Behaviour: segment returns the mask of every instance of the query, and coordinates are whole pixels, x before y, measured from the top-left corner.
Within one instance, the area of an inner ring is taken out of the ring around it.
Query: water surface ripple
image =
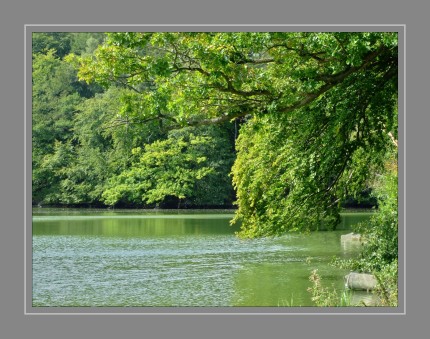
[[[228,225],[232,214],[190,215],[184,217],[176,215],[157,216],[115,215],[36,215],[33,219],[33,257],[32,262],[33,278],[33,306],[267,306],[312,305],[307,288],[310,284],[308,278],[312,269],[317,268],[329,284],[333,283],[339,290],[343,289],[342,277],[345,272],[328,264],[334,255],[346,256],[351,255],[341,248],[339,237],[346,231],[320,232],[303,235],[292,234],[280,237],[249,240],[238,239],[234,234],[235,229]]]

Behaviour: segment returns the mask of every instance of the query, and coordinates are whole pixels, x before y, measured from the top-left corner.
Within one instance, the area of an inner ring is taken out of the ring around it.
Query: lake
[[[307,235],[289,234],[279,237],[246,240],[237,238],[234,233],[239,228],[228,225],[233,216],[233,211],[191,211],[83,210],[34,208],[33,212],[32,235],[32,294],[33,306],[60,306],[67,307],[84,306],[129,307],[214,306],[315,306],[307,289],[310,285],[309,276],[312,270],[317,268],[325,286],[332,286],[340,292],[344,290],[343,276],[348,272],[331,266],[330,262],[334,256],[347,258],[356,254],[356,249],[342,248],[339,236],[350,232],[349,227],[354,223],[368,219],[371,213],[346,213],[342,215],[341,230],[325,232],[313,232]]]

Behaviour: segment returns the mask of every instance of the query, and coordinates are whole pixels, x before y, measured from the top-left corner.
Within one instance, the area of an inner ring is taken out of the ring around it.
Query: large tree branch
[[[271,58],[261,59],[251,59],[245,58],[234,63],[238,65],[243,64],[251,64],[253,65],[266,64],[270,63],[275,62],[275,59]]]
[[[358,66],[349,67],[342,71],[336,74],[328,76],[322,79],[326,83],[315,92],[304,94],[303,98],[288,106],[279,109],[279,112],[288,113],[307,105],[323,94],[342,82],[349,76],[368,67],[379,55],[385,51],[384,46],[367,55],[363,60],[362,64]],[[184,124],[187,126],[193,126],[217,124],[246,116],[253,113],[248,110],[239,110],[234,113],[224,114],[217,117],[202,119],[189,120]],[[216,85],[211,86],[221,92],[225,92],[235,94],[242,97],[250,97],[258,95],[262,95],[269,96],[273,94],[267,90],[240,91],[234,88],[230,79],[224,73],[222,75],[228,86]],[[143,123],[157,119],[167,119],[173,122],[169,129],[183,128],[183,124],[179,124],[177,120],[168,115],[159,114],[159,115],[135,122],[136,123]],[[198,72],[205,76],[210,76],[210,73],[200,67],[188,65],[187,67],[175,65],[175,72],[185,71]]]
[[[210,73],[209,73],[201,68],[202,67],[195,67],[191,66],[185,67],[181,67],[175,64],[173,72],[189,71],[194,72],[198,72],[206,76],[210,76]]]
[[[330,76],[326,76],[323,80],[327,83],[317,91],[313,93],[309,93],[305,95],[303,99],[291,105],[281,109],[281,112],[286,113],[290,112],[307,105],[326,92],[337,85],[345,80],[349,76],[361,70],[366,68],[371,62],[386,49],[382,47],[377,50],[371,53],[365,57],[363,62],[360,66],[350,67],[339,73]]]
[[[267,90],[260,90],[242,91],[237,89],[233,87],[232,80],[225,74],[220,71],[221,76],[226,81],[227,87],[223,86],[220,84],[214,84],[210,87],[217,89],[221,92],[225,92],[234,94],[245,97],[249,97],[259,95],[270,95],[271,92]],[[175,65],[174,72],[189,71],[194,72],[198,72],[203,75],[208,77],[212,74],[199,67],[193,66],[183,67]]]
[[[245,112],[239,111],[239,112],[232,114],[225,114],[221,116],[213,118],[198,120],[192,120],[187,122],[187,126],[191,126],[210,125],[224,123],[222,122],[230,121],[234,119],[244,117],[250,114],[250,112]]]
[[[321,87],[320,89],[315,92],[305,94],[304,97],[293,104],[280,109],[279,112],[288,113],[305,106],[309,104],[317,98],[337,85],[342,82],[349,76],[368,67],[374,60],[386,50],[382,45],[380,48],[368,54],[363,60],[362,64],[358,66],[348,67],[343,71],[326,78],[326,84]],[[191,121],[187,124],[192,126],[199,125],[204,125],[221,123],[227,121],[237,118],[241,118],[252,113],[248,111],[239,111],[233,114],[225,114],[221,116],[213,118],[193,121]],[[271,94],[265,92],[259,94]],[[252,92],[244,92],[248,94]]]
[[[331,57],[329,58],[324,58],[320,56],[324,55],[328,53],[322,51],[320,52],[313,52],[305,51],[303,46],[299,49],[290,47],[287,43],[283,43],[281,44],[275,44],[268,47],[268,50],[278,48],[284,48],[287,50],[292,51],[298,54],[299,56],[304,57],[308,57],[312,58],[321,63],[329,62],[330,61],[336,59]]]
[[[269,95],[273,94],[270,91],[266,90],[259,90],[243,91],[235,89],[232,84],[230,80],[226,78],[227,82],[227,88],[221,87],[217,87],[218,91],[225,92],[234,94],[245,97],[249,97],[259,95]]]

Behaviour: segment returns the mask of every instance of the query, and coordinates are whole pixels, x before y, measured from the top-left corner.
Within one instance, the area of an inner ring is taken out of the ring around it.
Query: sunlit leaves
[[[123,97],[119,114],[124,121],[160,121],[160,128],[169,129],[230,120],[240,118],[244,124],[237,143],[238,156],[232,171],[239,205],[237,219],[243,219],[244,231],[253,236],[317,227],[323,222],[334,227],[338,218],[339,202],[347,196],[355,194],[367,186],[369,175],[379,168],[381,156],[389,149],[389,135],[396,137],[397,56],[396,33],[361,32],[246,32],[224,33],[182,32],[132,33],[109,33],[106,43],[97,50],[92,58],[80,58],[80,76],[87,81],[97,81],[107,86],[121,86],[132,91]],[[160,189],[161,194],[149,201],[154,201],[168,195],[167,188]],[[183,199],[189,193],[176,193],[177,199]],[[180,137],[175,143],[181,144]]]
[[[241,235],[249,237],[273,234],[281,234],[287,231],[306,230],[318,228],[323,225],[327,228],[334,228],[339,220],[339,209],[341,202],[350,196],[357,196],[365,189],[371,186],[374,175],[381,172],[385,154],[395,148],[388,135],[397,129],[397,125],[389,122],[396,121],[395,78],[390,79],[368,72],[344,81],[330,92],[311,103],[307,107],[295,110],[288,115],[276,114],[276,106],[272,108],[273,114],[266,116],[257,116],[242,128],[237,144],[238,154],[233,169],[233,181],[238,195],[238,209],[235,220],[242,220]]]
[[[221,205],[226,200],[230,199],[230,192],[227,173],[232,161],[228,143],[219,132],[209,127],[199,131],[188,130],[171,132],[168,138],[164,140],[158,140],[141,148],[136,148],[132,151],[136,161],[126,170],[111,180],[110,186],[102,195],[107,204],[113,205],[119,202],[133,202],[143,204],[159,204],[172,200],[179,204]]]
[[[32,93],[32,144],[33,150],[32,154],[33,176],[33,198],[39,202],[43,200],[45,196],[55,189],[57,181],[54,177],[53,168],[47,163],[47,159],[55,160],[55,153],[61,149],[60,144],[69,142],[73,134],[73,119],[77,111],[77,106],[82,102],[82,98],[76,92],[73,86],[75,79],[75,74],[72,68],[67,64],[55,56],[54,50],[50,50],[45,54],[37,54],[33,56]]]
[[[377,56],[383,38],[392,42],[392,33],[389,40],[383,33],[302,33],[298,32],[272,33],[243,32],[231,33],[129,33],[109,33],[106,43],[96,51],[93,58],[81,58],[79,76],[87,81],[96,81],[104,85],[115,84],[132,88],[141,95],[148,109],[141,112],[142,118],[148,118],[162,111],[163,116],[172,125],[182,126],[206,121],[213,118],[245,116],[249,114],[259,115],[273,112],[275,107],[278,112],[288,112],[310,102],[342,80],[347,74],[357,72]],[[147,96],[147,89],[156,92],[156,96]],[[154,100],[165,104],[153,106]],[[392,43],[384,48],[392,48]]]

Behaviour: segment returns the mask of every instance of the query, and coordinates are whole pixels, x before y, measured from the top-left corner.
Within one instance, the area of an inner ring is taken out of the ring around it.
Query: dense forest
[[[369,270],[387,270],[393,278],[397,261],[397,118],[398,74],[397,33],[384,32],[276,32],[198,33],[66,33],[33,33],[32,47],[32,199],[35,206],[53,205],[91,207],[185,208],[236,207],[234,222],[240,221],[244,237],[264,236],[294,231],[307,231],[323,223],[333,229],[339,223],[339,214],[344,206],[378,206],[380,211],[363,233],[368,233],[369,245],[361,261],[349,262],[350,267]]]
[[[33,204],[44,205],[138,207],[166,207],[170,208],[185,207],[231,207],[235,196],[229,173],[235,157],[235,141],[239,126],[228,122],[212,126],[197,126],[180,129],[173,129],[163,125],[163,119],[149,119],[145,122],[141,112],[144,98],[139,99],[136,90],[115,80],[104,87],[97,83],[89,84],[77,78],[77,68],[66,59],[72,57],[93,58],[107,38],[102,33],[34,33],[33,44]],[[140,84],[151,96],[157,94],[151,86]]]
[[[381,160],[371,153],[375,147],[383,148],[386,140],[376,140],[373,134],[381,132],[396,139],[395,93],[396,55],[391,52],[369,52],[384,41],[395,46],[395,34],[256,34],[147,34],[59,33],[33,33],[33,204],[45,205],[141,207],[229,207],[239,198],[239,206],[254,205],[252,196],[258,197],[257,209],[266,210],[266,206],[276,201],[298,205],[315,206],[315,201],[344,206],[370,206],[376,203],[369,195],[373,185],[362,172],[377,173],[377,168],[369,169],[358,168]],[[361,113],[369,109],[390,111],[382,116]],[[307,193],[292,183],[301,180]],[[367,151],[365,146],[369,142],[373,144]],[[323,193],[313,195],[319,188]],[[362,60],[367,51],[367,60]],[[342,183],[348,177],[348,184]]]

